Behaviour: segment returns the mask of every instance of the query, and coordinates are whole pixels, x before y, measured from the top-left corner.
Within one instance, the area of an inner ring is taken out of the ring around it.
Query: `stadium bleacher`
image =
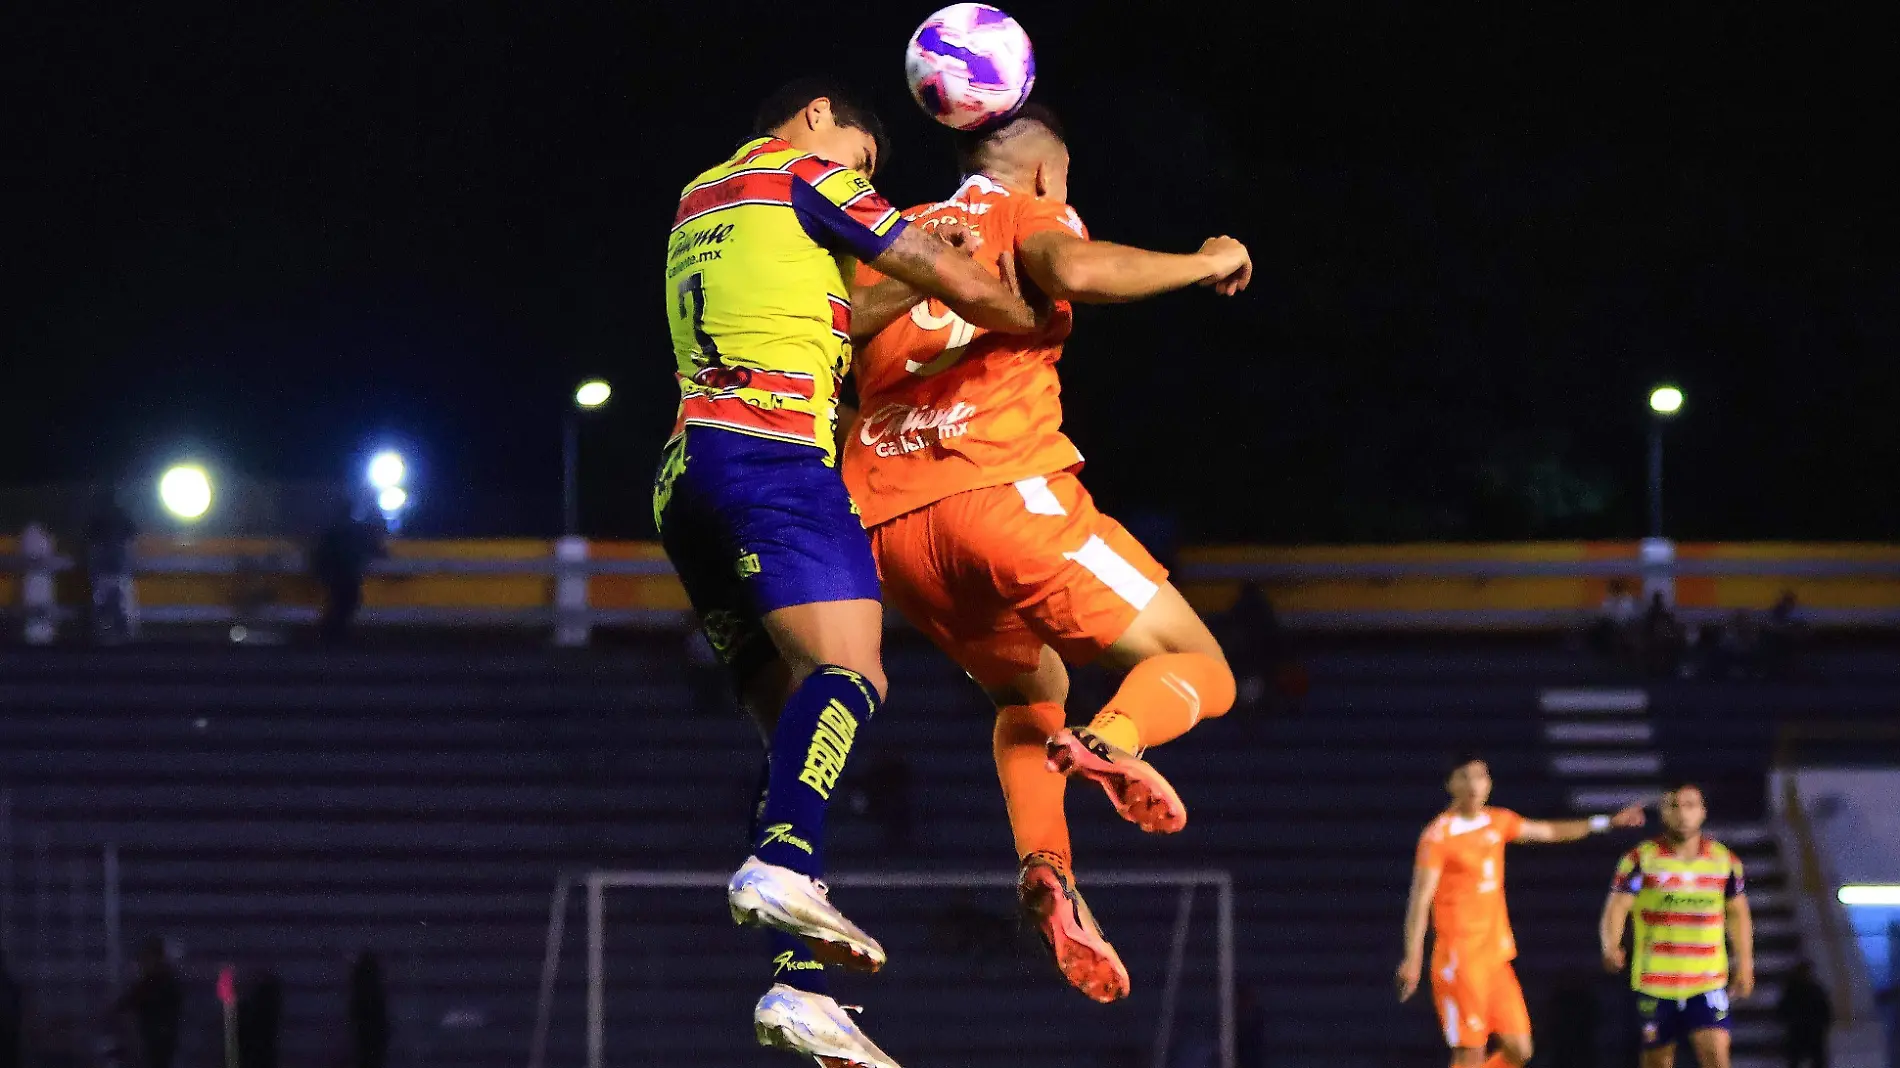
[[[117,843],[126,942],[160,933],[182,946],[189,993],[185,1057],[207,1056],[219,1039],[211,984],[219,963],[276,971],[287,984],[284,1045],[298,1063],[332,1063],[342,1054],[346,960],[362,947],[380,951],[389,970],[397,1063],[503,1068],[526,1064],[549,902],[557,872],[597,868],[730,868],[759,755],[750,728],[708,701],[673,639],[601,654],[123,650],[0,653],[0,766],[16,826],[47,831],[55,863]],[[1468,746],[1491,759],[1498,803],[1534,816],[1568,816],[1574,783],[1558,771],[1538,700],[1544,688],[1589,684],[1591,664],[1555,651],[1343,648],[1311,654],[1312,689],[1300,712],[1268,717],[1240,710],[1159,753],[1191,804],[1190,829],[1168,840],[1137,835],[1087,792],[1071,792],[1080,870],[1127,869],[1229,868],[1236,878],[1243,1052],[1271,1065],[1438,1063],[1436,1026],[1425,999],[1394,1005],[1390,982],[1415,836],[1442,804],[1443,757]],[[890,975],[843,985],[870,1007],[873,1032],[895,1055],[923,1064],[1015,1051],[1051,1065],[1148,1064],[1158,1018],[1159,962],[1174,921],[1174,897],[1117,892],[1090,896],[1136,971],[1137,996],[1104,1010],[1069,992],[1003,929],[1008,897],[851,893],[849,908],[894,951]],[[616,896],[610,914],[609,1065],[688,1055],[696,1065],[761,1064],[744,1022],[763,975],[754,937],[732,932],[716,893]],[[873,820],[836,816],[832,869],[1006,870],[1013,859],[989,760],[987,710],[966,679],[929,650],[901,642],[889,659],[899,695],[857,756],[859,771],[892,754],[908,758],[915,814],[911,848],[892,853]],[[1648,689],[1663,770],[1706,780],[1713,814],[1752,866],[1765,985],[1799,953],[1770,837],[1756,831],[1777,717],[1877,716],[1900,699],[1900,673],[1869,672],[1844,683],[1668,684]],[[1578,1041],[1611,1049],[1629,1034],[1615,982],[1597,972],[1594,922],[1615,857],[1636,839],[1628,835],[1513,851],[1507,878],[1524,979],[1545,1057]],[[1211,925],[1194,925],[1170,1064],[1206,1064],[1213,1025]],[[581,972],[570,940],[547,1063],[580,1064]],[[26,907],[11,909],[14,972],[32,990],[38,938]],[[1737,1046],[1758,1055],[1775,1037],[1762,1013],[1742,1017]],[[950,1012],[985,1024],[941,1033]]]

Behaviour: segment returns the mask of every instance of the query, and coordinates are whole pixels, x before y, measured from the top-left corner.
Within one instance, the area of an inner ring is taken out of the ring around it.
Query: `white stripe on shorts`
[[[1159,592],[1158,586],[1122,557],[1099,536],[1091,536],[1079,551],[1063,554],[1064,558],[1077,562],[1126,601],[1139,610],[1145,609]]]
[[[1064,516],[1068,514],[1059,500],[1049,487],[1046,477],[1038,476],[1019,481],[1013,484],[1022,497],[1029,512],[1037,515]]]

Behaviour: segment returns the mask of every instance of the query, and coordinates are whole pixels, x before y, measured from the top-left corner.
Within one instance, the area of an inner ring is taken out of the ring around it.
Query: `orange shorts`
[[[1436,963],[1432,972],[1433,998],[1448,1046],[1454,1048],[1484,1048],[1492,1035],[1530,1035],[1531,1026],[1521,987],[1510,962],[1499,962],[1480,965],[1461,965],[1454,954],[1449,961]]]
[[[1074,474],[1064,473],[956,494],[872,528],[870,534],[887,600],[984,687],[1000,686],[1037,669],[1045,644],[1072,664],[1088,663],[1116,641],[1157,594],[1168,573],[1124,527],[1099,511]]]

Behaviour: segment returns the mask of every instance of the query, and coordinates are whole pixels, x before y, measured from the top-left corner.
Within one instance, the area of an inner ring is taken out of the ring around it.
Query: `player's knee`
[[[1530,1035],[1508,1035],[1499,1037],[1499,1050],[1507,1059],[1520,1066],[1526,1065],[1533,1055],[1533,1044]]]

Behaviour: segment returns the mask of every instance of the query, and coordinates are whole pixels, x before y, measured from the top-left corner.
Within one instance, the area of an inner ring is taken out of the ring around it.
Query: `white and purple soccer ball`
[[[1035,62],[1030,40],[1019,24],[1005,12],[981,3],[956,3],[938,11],[925,20],[910,39],[906,52],[906,75],[913,96],[930,117],[957,130],[974,130],[1000,121],[1015,113],[1027,100],[1035,81]]]

